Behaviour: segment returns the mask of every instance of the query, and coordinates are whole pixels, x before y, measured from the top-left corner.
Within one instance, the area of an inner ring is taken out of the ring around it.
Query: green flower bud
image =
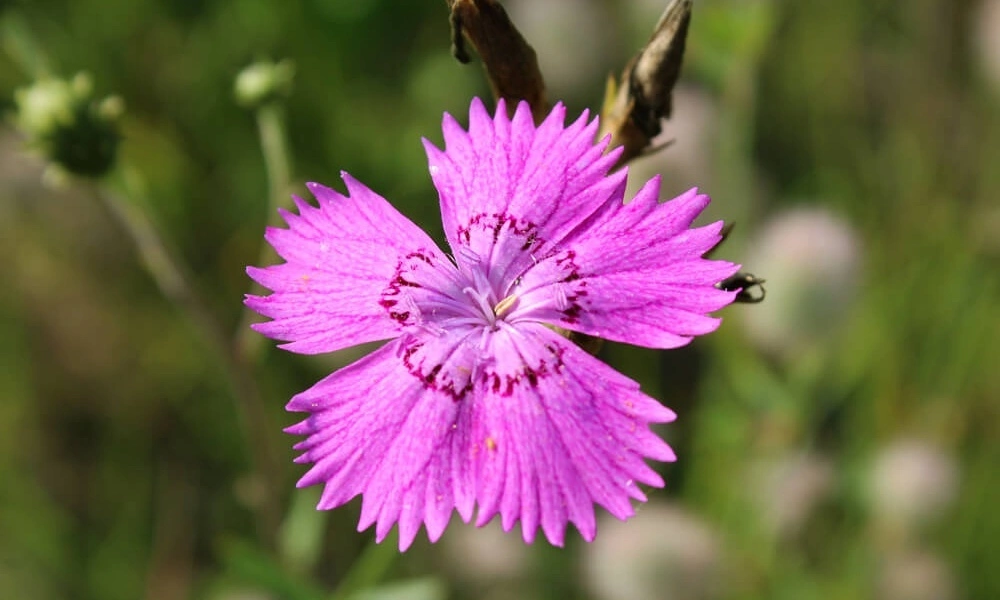
[[[57,79],[45,79],[37,82],[29,87],[16,90],[14,96],[18,111],[17,122],[20,128],[30,137],[45,137],[51,135],[59,126],[67,126],[72,124],[75,99],[72,88],[65,81]]]
[[[62,170],[69,174],[96,177],[106,174],[114,164],[119,140],[118,121],[123,111],[122,100],[114,96],[98,100],[93,97],[93,81],[87,73],[79,73],[69,81],[55,78],[45,78],[15,92],[15,104],[17,108],[16,123],[27,137],[30,145],[39,151]]]
[[[235,95],[237,100],[241,105],[253,108],[289,95],[291,92],[294,75],[294,67],[291,61],[284,60],[277,63],[266,61],[259,61],[243,69],[237,76],[235,82]]]

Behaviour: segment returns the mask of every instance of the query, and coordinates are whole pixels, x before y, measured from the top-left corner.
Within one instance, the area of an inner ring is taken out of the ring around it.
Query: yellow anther
[[[515,306],[518,299],[516,295],[511,295],[506,297],[496,304],[493,310],[495,316],[498,318],[502,317]]]

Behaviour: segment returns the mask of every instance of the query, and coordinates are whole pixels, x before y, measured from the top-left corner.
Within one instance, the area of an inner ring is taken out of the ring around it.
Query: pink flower
[[[326,485],[318,508],[331,509],[363,495],[359,531],[375,524],[378,542],[399,522],[401,551],[410,545],[423,522],[432,541],[439,539],[455,509],[464,521],[483,525],[499,514],[505,531],[520,521],[525,542],[532,542],[540,525],[551,544],[562,545],[567,522],[572,522],[588,542],[595,536],[595,502],[622,520],[634,514],[630,499],[646,500],[637,483],[662,488],[663,480],[644,460],[674,461],[672,449],[649,430],[648,424],[673,421],[674,413],[640,391],[638,385],[574,345],[552,327],[654,348],[675,348],[717,328],[719,320],[706,315],[732,302],[733,294],[712,287],[735,272],[738,266],[701,257],[719,241],[721,223],[689,229],[710,199],[692,190],[665,204],[658,203],[659,179],[653,178],[628,205],[623,202],[626,172],[607,173],[620,153],[593,142],[598,123],[584,115],[566,128],[561,104],[536,128],[524,102],[510,120],[502,103],[492,118],[479,100],[472,101],[468,133],[448,114],[443,122],[446,151],[425,142],[432,179],[438,191],[450,256],[381,197],[344,173],[348,196],[317,184],[308,185],[320,206],[295,198],[299,214],[283,213],[288,229],[269,228],[266,237],[286,263],[247,272],[273,294],[247,297],[247,305],[273,320],[253,326],[259,333],[287,342],[281,347],[299,353],[323,353],[377,340],[391,340],[374,353],[334,373],[292,399],[287,408],[310,416],[286,431],[301,436],[299,462],[313,464],[297,485]]]

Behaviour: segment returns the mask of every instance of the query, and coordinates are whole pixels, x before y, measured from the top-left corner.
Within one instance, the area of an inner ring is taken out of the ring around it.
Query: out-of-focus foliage
[[[711,216],[739,222],[721,254],[771,282],[764,305],[728,307],[721,331],[680,351],[654,352],[608,344],[602,355],[681,415],[661,432],[678,449],[679,463],[661,467],[668,483],[632,523],[602,523],[596,542],[558,550],[454,523],[437,546],[423,542],[393,561],[394,543],[365,552],[371,533],[356,534],[357,502],[328,515],[312,511],[316,490],[298,490],[283,405],[290,396],[360,353],[308,358],[269,349],[255,366],[271,442],[280,452],[280,480],[260,480],[223,363],[179,310],[160,295],[129,241],[85,185],[51,191],[12,126],[0,131],[0,245],[6,268],[0,303],[0,598],[328,599],[346,578],[338,598],[607,598],[982,599],[1000,597],[1000,480],[997,476],[1000,399],[1000,76],[998,0],[839,1],[703,0],[696,3],[682,82],[665,136],[674,145],[633,165],[633,178],[663,172],[670,193],[697,185],[714,196]],[[224,325],[235,331],[248,285],[243,266],[257,261],[269,196],[254,116],[233,99],[234,77],[255,58],[288,59],[296,66],[293,91],[283,104],[297,190],[310,179],[336,185],[345,169],[432,231],[441,231],[419,136],[439,142],[441,112],[464,114],[471,96],[489,94],[479,70],[451,60],[446,4],[439,0],[16,0],[0,4],[0,99],[12,110],[15,91],[42,76],[91,72],[96,93],[125,99],[119,160],[146,180],[142,205],[193,274],[197,288]],[[508,10],[538,50],[551,97],[576,111],[598,107],[608,69],[619,69],[652,30],[663,2],[508,0]],[[264,496],[276,497],[283,527],[272,545],[255,516]]]

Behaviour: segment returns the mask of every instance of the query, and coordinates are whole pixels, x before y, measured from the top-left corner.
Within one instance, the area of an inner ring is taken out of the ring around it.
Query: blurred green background
[[[678,450],[679,463],[658,466],[668,482],[628,524],[604,519],[592,545],[570,534],[565,551],[452,521],[442,540],[396,556],[395,539],[366,552],[372,532],[355,533],[359,502],[326,514],[312,510],[318,491],[293,489],[304,468],[291,463],[293,439],[280,430],[298,419],[282,410],[288,398],[361,353],[298,357],[264,344],[251,369],[261,402],[249,405],[227,378],[227,365],[181,308],[164,298],[139,259],[132,242],[88,185],[43,186],[41,160],[28,155],[14,126],[0,128],[0,248],[8,268],[0,291],[0,598],[173,599],[467,598],[722,599],[1000,599],[1000,414],[1000,0],[698,0],[666,149],[633,164],[632,182],[663,172],[665,197],[697,185],[714,197],[709,216],[739,223],[720,255],[769,280],[766,303],[727,307],[720,331],[678,351],[656,352],[609,344],[600,355],[681,415],[661,432]],[[258,58],[291,59],[296,69],[293,92],[283,106],[295,191],[311,180],[337,185],[341,169],[367,183],[440,238],[436,204],[419,137],[439,142],[442,111],[464,117],[471,96],[489,94],[478,64],[462,66],[450,58],[447,10],[442,0],[12,0],[1,4],[0,102],[10,115],[15,89],[30,84],[41,66],[62,77],[87,70],[98,95],[118,94],[126,101],[120,164],[143,179],[122,201],[149,216],[228,335],[236,335],[248,282],[243,267],[257,262],[268,212],[268,182],[254,113],[236,104],[232,84],[239,70]],[[605,78],[644,43],[665,3],[653,0],[510,0],[504,4],[538,53],[552,100],[563,100],[573,113],[599,107]],[[273,469],[257,464],[272,449]]]

